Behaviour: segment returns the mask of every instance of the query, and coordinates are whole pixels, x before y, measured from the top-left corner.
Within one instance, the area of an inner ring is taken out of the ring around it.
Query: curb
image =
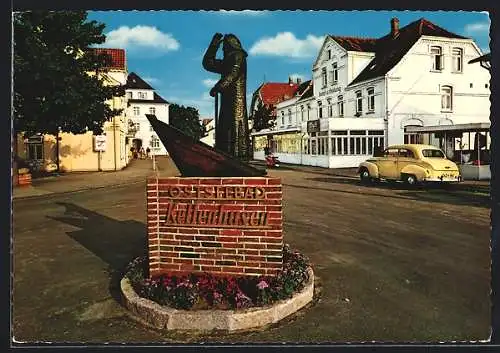
[[[39,195],[21,196],[12,196],[12,200],[21,200],[36,199],[60,195],[76,193],[88,191],[101,189],[108,188],[118,188],[140,183],[145,182],[145,178],[144,180],[140,180],[134,181],[118,184],[114,184],[102,186],[88,187],[80,189],[66,191],[56,192],[50,192],[43,194]]]
[[[304,288],[289,299],[279,301],[269,306],[239,310],[204,310],[194,311],[173,309],[144,298],[138,296],[127,277],[123,277],[120,284],[124,304],[134,318],[145,325],[162,330],[170,330],[207,331],[216,330],[233,331],[253,329],[277,322],[301,309],[313,300],[314,294],[314,276],[313,269],[308,267],[309,279]]]

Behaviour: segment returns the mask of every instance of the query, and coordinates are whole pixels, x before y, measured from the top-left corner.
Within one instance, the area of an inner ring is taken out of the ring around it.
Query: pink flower
[[[257,286],[258,288],[262,290],[263,289],[268,288],[269,286],[266,281],[262,280],[257,284]]]

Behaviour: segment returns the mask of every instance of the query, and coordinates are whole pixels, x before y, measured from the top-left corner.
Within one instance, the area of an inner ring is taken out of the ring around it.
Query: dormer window
[[[139,99],[146,99],[147,95],[146,92],[138,92],[138,95]]]
[[[442,71],[444,67],[444,62],[442,52],[442,48],[439,46],[432,46],[430,49],[431,56],[432,60],[432,70],[435,71]]]

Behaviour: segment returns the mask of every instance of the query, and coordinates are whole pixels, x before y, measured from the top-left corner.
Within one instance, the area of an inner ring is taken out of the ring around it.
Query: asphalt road
[[[283,322],[254,332],[193,334],[164,332],[147,329],[130,318],[119,303],[119,273],[133,256],[141,254],[145,248],[145,184],[141,184],[14,201],[13,249],[14,253],[13,331],[16,341],[33,342],[221,342],[425,342],[486,340],[490,333],[490,249],[490,212],[487,197],[479,193],[439,189],[406,189],[398,184],[362,186],[354,179],[288,170],[277,170],[269,173],[283,178],[284,190],[285,241],[311,259],[317,277],[318,297],[313,304]]]

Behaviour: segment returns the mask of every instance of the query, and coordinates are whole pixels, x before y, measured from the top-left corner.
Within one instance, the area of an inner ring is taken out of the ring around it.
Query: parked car
[[[421,144],[404,144],[402,145],[392,145],[382,151],[380,156],[375,156],[360,164],[358,168],[358,173],[362,182],[385,180],[403,181],[410,185],[412,185],[422,182],[436,182],[449,183],[463,181],[458,166],[452,161],[446,158],[442,150],[434,146]]]

